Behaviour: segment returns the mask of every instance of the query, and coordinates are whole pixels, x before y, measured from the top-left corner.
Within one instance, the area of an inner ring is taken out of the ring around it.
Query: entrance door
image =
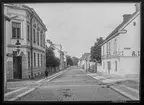
[[[22,57],[20,56],[15,56],[13,59],[13,66],[14,70],[13,68],[14,72],[13,71],[14,74],[14,79],[22,79]]]
[[[111,62],[109,61],[107,62],[108,66],[108,73],[110,73],[111,66]]]

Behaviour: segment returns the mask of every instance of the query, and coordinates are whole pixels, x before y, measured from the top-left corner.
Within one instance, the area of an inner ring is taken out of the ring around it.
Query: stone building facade
[[[45,48],[45,32],[47,31],[46,27],[39,16],[38,15],[34,10],[26,5],[22,4],[4,4],[4,14],[5,14],[11,18],[10,25],[9,29],[10,31],[9,35],[6,36],[7,49],[7,53],[13,54],[13,58],[9,58],[7,65],[7,79],[18,79],[29,78],[32,76],[34,77],[43,73],[44,73],[45,69],[46,69]],[[17,48],[16,43],[19,42],[20,44],[20,48],[18,48]],[[18,50],[18,49],[19,49],[19,53]]]

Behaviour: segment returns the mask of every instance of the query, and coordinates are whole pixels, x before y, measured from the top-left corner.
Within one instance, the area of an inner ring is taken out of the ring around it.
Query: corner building
[[[47,31],[46,27],[39,16],[38,15],[34,10],[26,5],[22,4],[4,4],[4,14],[10,17],[11,18],[9,32],[6,37],[6,43],[7,53],[13,54],[13,57],[8,59],[7,66],[7,79],[16,79],[31,78],[31,76],[36,77],[34,76],[40,75],[45,72],[46,66],[46,61],[45,54],[46,56],[45,47],[45,32]],[[20,52],[18,56],[16,56],[17,51],[17,47],[16,44],[18,40],[20,44]]]

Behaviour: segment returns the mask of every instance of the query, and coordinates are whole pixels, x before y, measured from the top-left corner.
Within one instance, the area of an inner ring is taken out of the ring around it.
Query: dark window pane
[[[38,68],[39,66],[39,53],[38,55]]]
[[[37,33],[37,43],[39,46],[39,30]]]
[[[41,67],[42,65],[42,53],[41,55]]]
[[[30,40],[30,39],[29,36],[30,38],[29,33],[29,24],[27,27],[27,39]]]
[[[33,29],[33,32],[34,42],[35,44],[35,29]]]
[[[21,34],[20,36],[20,28],[17,28],[17,38],[20,38]]]
[[[12,28],[12,38],[16,38],[16,28]]]

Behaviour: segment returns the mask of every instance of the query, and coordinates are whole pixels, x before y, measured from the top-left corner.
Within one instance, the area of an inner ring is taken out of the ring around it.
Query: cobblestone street
[[[118,93],[106,86],[102,85],[101,84],[99,80],[94,79],[91,77],[87,75],[77,67],[72,67],[67,71],[65,72],[61,75],[49,82],[46,79],[43,83],[39,88],[25,96],[15,101],[124,101],[131,100]]]

